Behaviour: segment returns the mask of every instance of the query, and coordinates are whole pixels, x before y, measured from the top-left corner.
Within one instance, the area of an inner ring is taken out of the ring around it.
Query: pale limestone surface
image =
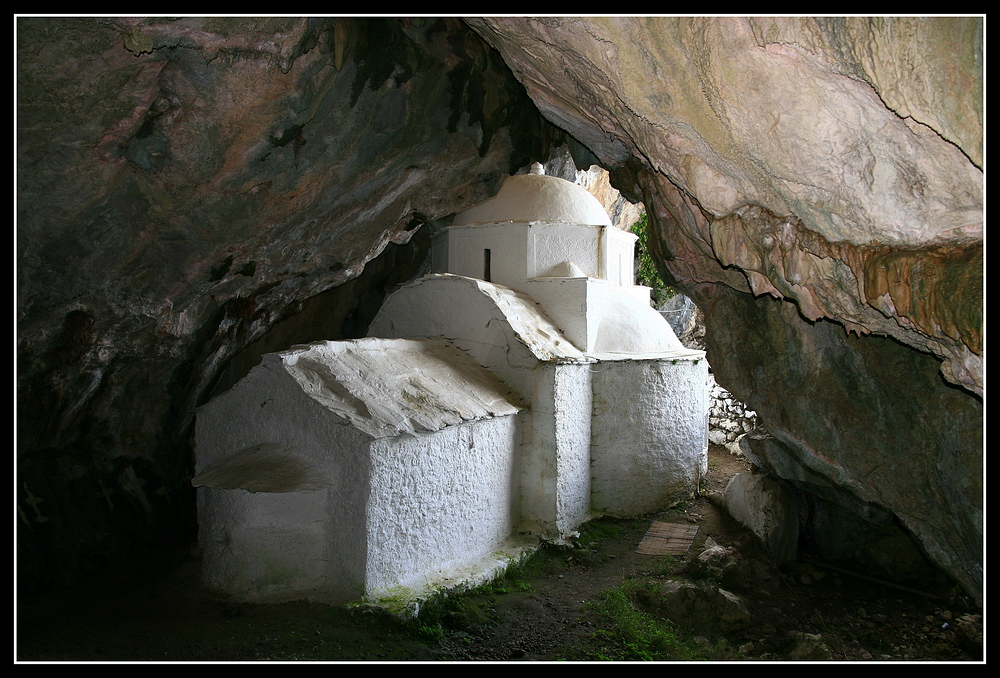
[[[621,161],[624,150],[642,149],[658,171],[669,176],[717,217],[748,203],[760,204],[776,214],[794,214],[831,241],[925,242],[954,232],[981,234],[981,174],[953,145],[883,106],[869,84],[828,64],[830,54],[810,52],[812,45],[758,37],[773,25],[767,19],[761,28],[750,18],[592,17],[540,19],[491,17],[469,21],[514,64],[534,101],[548,114],[558,100],[559,115],[600,156]],[[898,201],[886,203],[885,185],[907,186],[919,181],[930,195],[897,190]],[[883,31],[899,30],[909,22],[898,19]],[[948,37],[942,33],[937,48],[944,49]]]
[[[758,412],[796,460],[861,498],[892,510],[928,555],[978,600],[982,595],[983,545],[984,247],[984,16],[947,17],[494,17],[468,20],[502,55],[543,113],[599,157],[621,187],[642,198],[650,218],[650,251],[712,321],[705,338],[719,382]],[[931,384],[925,372],[930,364],[943,379]]]
[[[866,264],[867,248],[896,247],[910,249],[981,245],[983,236],[982,107],[982,23],[977,18],[801,19],[662,17],[589,17],[585,18],[481,18],[468,21],[502,53],[543,113],[567,129],[611,167],[640,156],[651,171],[646,200],[654,219],[665,219],[672,209],[649,204],[650,194],[684,190],[712,220],[727,218],[726,226],[698,232],[688,222],[683,229],[713,261],[699,264],[673,236],[666,247],[687,260],[675,274],[684,282],[714,280],[796,301],[807,319],[827,318],[843,324],[847,331],[881,333],[942,358],[944,378],[982,395],[982,359],[977,327],[950,327],[945,309],[935,309],[937,288],[921,282],[912,262],[888,273],[889,284],[879,286]],[[751,207],[767,212],[780,227],[776,233],[760,232],[759,221],[743,215]],[[748,282],[715,270],[718,264],[744,271]]]
[[[799,531],[799,514],[794,496],[783,486],[764,474],[753,474],[743,472],[733,477],[726,487],[724,496],[727,512],[753,532],[762,542],[775,564],[782,565],[795,561]]]

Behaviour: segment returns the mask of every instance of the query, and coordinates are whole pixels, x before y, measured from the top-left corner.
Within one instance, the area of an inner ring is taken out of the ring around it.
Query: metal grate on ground
[[[689,550],[698,531],[698,526],[693,525],[669,523],[655,520],[650,526],[635,552],[644,555],[683,555]]]

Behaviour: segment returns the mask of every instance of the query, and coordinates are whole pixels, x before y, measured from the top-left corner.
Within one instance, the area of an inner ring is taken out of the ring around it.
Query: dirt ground
[[[574,547],[547,547],[508,577],[484,589],[428,603],[419,618],[405,622],[377,610],[338,608],[303,602],[274,605],[237,604],[198,587],[198,560],[193,550],[163,561],[156,577],[118,574],[83,590],[18,599],[15,661],[155,661],[178,662],[235,661],[627,661],[631,660],[788,661],[926,661],[971,662],[982,660],[982,618],[967,599],[948,590],[913,592],[804,562],[779,571],[767,564],[754,538],[707,499],[711,491],[721,491],[732,475],[748,469],[744,459],[712,445],[709,457],[709,474],[700,497],[662,513],[633,520],[600,520],[587,524]],[[657,612],[656,593],[669,580],[707,580],[693,565],[709,539],[726,548],[746,576],[724,583],[741,597],[753,622],[715,634],[698,635],[686,628],[684,619],[668,620]],[[634,552],[653,519],[699,526],[692,550],[684,557],[644,556]]]

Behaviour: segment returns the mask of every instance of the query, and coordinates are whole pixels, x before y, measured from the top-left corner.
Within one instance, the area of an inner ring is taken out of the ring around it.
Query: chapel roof
[[[599,201],[583,187],[558,177],[534,173],[534,168],[532,173],[507,177],[495,196],[455,216],[452,225],[459,226],[485,223],[549,221],[596,226],[610,226],[611,222],[606,211]]]
[[[368,338],[346,341],[320,341],[278,353],[285,370],[299,385],[305,394],[334,413],[350,421],[355,428],[376,438],[436,431],[452,425],[512,414],[522,409],[518,397],[493,375],[477,363],[467,354],[444,339],[385,339]]]
[[[535,359],[544,362],[594,362],[571,343],[542,311],[536,302],[523,293],[499,284],[452,274],[429,274],[397,290],[388,298],[369,328],[370,332],[387,336],[454,336],[459,328],[472,325],[489,326],[500,320],[510,331],[503,334],[507,340],[519,342]],[[455,315],[454,308],[462,308],[462,315]]]

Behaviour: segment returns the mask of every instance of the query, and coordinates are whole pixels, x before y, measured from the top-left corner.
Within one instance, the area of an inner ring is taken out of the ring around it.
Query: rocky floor
[[[768,565],[755,540],[705,498],[747,465],[744,460],[712,445],[706,493],[683,506],[637,520],[599,520],[586,525],[574,547],[548,547],[508,577],[487,588],[428,603],[419,617],[406,623],[375,610],[335,608],[302,602],[279,605],[238,605],[197,587],[197,556],[191,552],[163,562],[158,577],[118,574],[88,588],[17,601],[16,661],[34,661],[668,661],[980,661],[982,657],[982,615],[963,597],[945,589],[917,591],[859,578],[816,564],[800,563],[780,571]],[[643,556],[634,551],[653,519],[700,526],[692,550],[684,557]]]

